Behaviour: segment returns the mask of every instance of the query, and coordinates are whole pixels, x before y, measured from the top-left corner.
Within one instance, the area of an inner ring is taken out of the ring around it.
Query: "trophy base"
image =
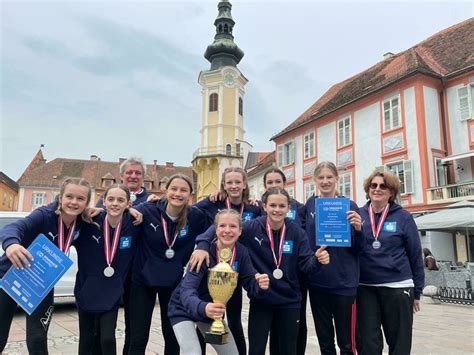
[[[206,332],[205,335],[205,342],[211,344],[222,345],[227,343],[228,341],[228,332],[220,333]]]

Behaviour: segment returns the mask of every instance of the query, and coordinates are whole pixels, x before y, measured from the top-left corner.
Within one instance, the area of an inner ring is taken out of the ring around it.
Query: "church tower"
[[[204,56],[210,63],[210,69],[200,72],[198,81],[202,88],[201,138],[200,147],[194,152],[192,166],[197,175],[197,200],[201,199],[219,188],[221,174],[226,167],[231,166],[243,167],[245,156],[248,150],[248,144],[244,140],[243,114],[244,96],[244,87],[248,81],[236,66],[245,54],[234,42],[233,31],[235,23],[231,15],[232,4],[227,0],[221,0],[218,5],[218,16],[214,22],[216,33],[213,43],[207,47]]]

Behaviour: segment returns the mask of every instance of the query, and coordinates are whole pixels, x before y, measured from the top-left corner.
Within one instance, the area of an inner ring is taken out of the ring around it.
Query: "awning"
[[[464,153],[451,155],[452,156],[448,156],[440,160],[443,163],[450,161],[457,160],[474,156],[474,149],[473,151],[469,151]]]
[[[459,229],[474,228],[474,202],[466,201],[462,201],[451,205],[437,212],[415,218],[415,221],[419,230],[446,230]]]

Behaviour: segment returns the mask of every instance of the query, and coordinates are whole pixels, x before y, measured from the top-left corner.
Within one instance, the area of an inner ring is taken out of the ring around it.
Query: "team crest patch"
[[[181,229],[179,233],[178,238],[183,238],[187,236],[188,234],[189,226],[187,225],[185,226]]]
[[[383,231],[390,232],[396,232],[397,230],[397,222],[384,222],[383,229]]]
[[[124,236],[120,238],[120,249],[129,249],[131,246],[132,241],[132,237],[130,236]]]
[[[292,254],[293,246],[293,241],[291,240],[285,240],[283,244],[282,253],[285,254]]]
[[[286,217],[292,220],[295,220],[296,216],[296,211],[293,209],[292,209],[287,213]]]
[[[242,221],[248,221],[253,219],[254,217],[254,216],[253,212],[243,212],[242,217]]]

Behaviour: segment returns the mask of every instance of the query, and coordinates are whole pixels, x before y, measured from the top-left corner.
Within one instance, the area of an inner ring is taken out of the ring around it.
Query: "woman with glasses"
[[[382,354],[383,345],[382,326],[389,348],[389,353],[394,355],[401,354],[409,354],[411,349],[413,313],[420,311],[420,297],[424,281],[423,261],[421,254],[421,244],[416,225],[411,214],[395,202],[400,189],[400,181],[393,173],[375,171],[364,181],[364,188],[368,201],[364,207],[359,210],[363,221],[363,231],[365,242],[360,257],[360,283],[357,295],[357,349],[360,355],[366,354],[375,355]]]

